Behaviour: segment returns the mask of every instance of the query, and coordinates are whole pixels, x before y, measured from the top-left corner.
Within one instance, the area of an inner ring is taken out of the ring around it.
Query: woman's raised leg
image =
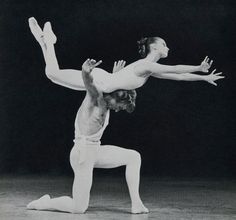
[[[144,213],[149,213],[148,209],[144,206],[141,200],[139,193],[140,171],[141,163],[141,159],[140,154],[136,151],[118,147],[114,146],[107,145],[105,146],[101,146],[99,149],[95,165],[96,168],[115,168],[121,166],[126,166],[126,173],[125,173],[132,205],[131,212],[135,214]]]
[[[56,56],[54,45],[56,42],[56,37],[52,30],[51,26],[52,25],[48,22],[45,23],[43,31],[42,30],[38,24],[35,18],[31,17],[30,19],[29,17],[29,26],[32,33],[36,40],[39,44],[41,47],[46,65],[46,76],[53,82],[60,85],[71,89],[78,90],[85,90],[84,82],[83,81],[82,76],[82,72],[78,70],[70,69],[60,69],[58,63]]]
[[[44,58],[45,60],[46,52],[46,45],[43,38],[43,32],[39,25],[38,26],[37,20],[33,17],[32,17],[28,19],[29,25],[29,29],[30,27],[31,32],[36,40],[39,44],[42,50]]]
[[[41,47],[43,52],[46,65],[46,74],[49,79],[53,82],[60,85],[71,89],[78,90],[85,90],[85,86],[82,77],[82,72],[78,70],[68,69],[60,69],[58,63],[55,52],[54,44],[56,43],[56,37],[52,30],[50,22],[46,22],[42,31],[37,22],[34,18],[30,18],[29,21],[30,30],[35,38],[39,43]],[[131,77],[130,79],[130,74],[133,74],[133,67],[126,67],[119,71],[114,75],[107,72],[107,71],[95,68],[92,73],[94,80],[95,84],[98,88],[100,90],[106,93],[109,93],[121,89],[127,89],[125,90],[135,89],[143,85],[146,81],[146,77]],[[146,71],[141,68],[140,71]]]

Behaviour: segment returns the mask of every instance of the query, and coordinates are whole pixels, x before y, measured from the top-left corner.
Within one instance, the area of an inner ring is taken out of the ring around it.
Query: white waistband
[[[81,138],[77,138],[73,140],[75,145],[80,146],[78,147],[89,146],[100,146],[101,142],[102,141],[97,141],[87,140],[86,137],[79,137]]]

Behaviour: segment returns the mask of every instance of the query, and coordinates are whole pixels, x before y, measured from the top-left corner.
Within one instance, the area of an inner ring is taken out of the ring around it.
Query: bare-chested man
[[[109,145],[101,146],[100,141],[102,135],[107,125],[108,125],[110,110],[116,110],[114,111],[125,110],[128,112],[132,112],[135,107],[136,92],[133,90],[127,91],[121,90],[110,93],[104,93],[98,90],[98,89],[93,82],[93,78],[91,74],[92,70],[101,63],[101,61],[97,62],[94,60],[87,59],[82,66],[82,75],[84,83],[86,87],[86,95],[84,100],[78,111],[75,122],[75,135],[74,146],[71,151],[70,156],[70,162],[74,172],[74,180],[72,193],[72,197],[64,196],[56,198],[52,198],[48,195],[45,195],[37,200],[33,201],[27,205],[27,209],[48,210],[54,210],[75,213],[83,213],[87,210],[89,203],[90,191],[92,183],[93,168],[113,168],[121,166],[126,166],[126,178],[131,199],[131,212],[135,214],[142,213],[147,213],[148,209],[142,203],[139,193],[139,186],[141,159],[140,154],[136,151]]]

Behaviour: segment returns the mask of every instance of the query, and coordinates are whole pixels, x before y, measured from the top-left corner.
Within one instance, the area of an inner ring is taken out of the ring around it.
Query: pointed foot
[[[43,210],[45,207],[45,203],[50,200],[50,196],[47,194],[43,196],[38,199],[31,202],[27,205],[27,209],[34,210],[34,209],[39,210]]]
[[[52,29],[51,24],[50,22],[46,22],[43,29],[44,39],[47,45],[48,44],[55,44],[57,40],[57,38]]]

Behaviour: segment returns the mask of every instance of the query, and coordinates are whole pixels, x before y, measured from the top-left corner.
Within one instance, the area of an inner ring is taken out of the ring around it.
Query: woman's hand
[[[112,73],[118,72],[119,71],[124,68],[124,67],[126,63],[126,61],[122,60],[117,61],[119,62],[115,61],[114,64]]]
[[[95,62],[97,61],[92,59],[88,59],[83,63],[82,68],[82,70],[87,73],[90,73],[94,68],[102,63],[102,62],[101,60],[97,62]]]
[[[210,60],[207,55],[204,60],[201,62],[200,67],[200,71],[203,72],[207,73],[209,70],[213,62],[213,60],[210,61]]]
[[[204,76],[205,81],[206,81],[211,84],[215,86],[216,86],[218,85],[214,82],[217,80],[225,78],[226,77],[221,75],[222,73],[223,72],[215,73],[216,69],[214,70],[208,75]]]

